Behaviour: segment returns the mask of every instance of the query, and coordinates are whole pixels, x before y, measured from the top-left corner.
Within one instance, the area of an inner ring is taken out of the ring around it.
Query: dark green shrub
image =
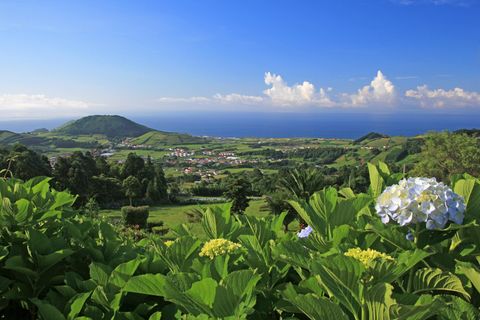
[[[166,226],[156,226],[151,229],[151,232],[157,235],[162,236],[166,235],[170,230],[170,228]]]
[[[125,206],[121,208],[121,210],[124,221],[125,226],[133,226],[137,225],[141,228],[146,228],[147,226],[147,222],[149,215],[149,207],[147,206],[134,207],[132,206]]]
[[[150,232],[153,228],[159,227],[163,227],[164,226],[164,222],[163,221],[159,221],[157,222],[148,222],[147,224],[147,228]]]

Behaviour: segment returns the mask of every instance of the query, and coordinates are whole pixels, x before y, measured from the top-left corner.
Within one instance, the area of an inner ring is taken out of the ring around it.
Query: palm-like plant
[[[286,200],[294,200],[298,201],[302,200],[307,201],[316,192],[320,190],[324,187],[324,177],[318,169],[314,168],[295,168],[287,171],[280,178],[278,182],[278,189],[286,193],[285,204],[287,208],[287,215],[284,221],[287,230],[288,224],[294,220],[298,216],[290,205],[287,204]],[[304,220],[299,216],[301,228],[304,226]]]
[[[318,169],[312,168],[295,168],[289,170],[279,179],[278,184],[279,189],[284,190],[295,200],[307,200],[316,192],[320,190],[324,187],[324,177]]]

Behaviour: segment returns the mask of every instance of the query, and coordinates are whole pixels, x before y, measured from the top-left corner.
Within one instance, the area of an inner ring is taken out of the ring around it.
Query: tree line
[[[78,195],[76,205],[84,205],[92,198],[103,207],[119,206],[125,203],[125,199],[129,199],[130,204],[134,201],[141,203],[160,203],[169,201],[167,181],[161,164],[153,162],[149,156],[145,159],[131,152],[122,163],[114,163],[106,161],[104,157],[95,157],[89,152],[84,152],[77,151],[68,156],[56,158],[51,164],[47,157],[31,150],[22,145],[15,145],[10,150],[0,149],[0,161],[4,176],[12,176],[25,180],[38,176],[52,177],[54,187],[58,190],[68,190],[74,194]]]

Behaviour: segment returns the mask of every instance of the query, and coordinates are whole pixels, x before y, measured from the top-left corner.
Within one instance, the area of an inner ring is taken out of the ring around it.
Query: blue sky
[[[328,110],[367,112],[421,111],[428,112],[449,111],[475,114],[480,108],[480,0],[403,0],[255,1],[251,0],[131,1],[44,1],[2,0],[0,4],[0,105],[3,119],[40,119],[77,116],[94,113],[157,114],[162,112],[209,111],[321,112]]]

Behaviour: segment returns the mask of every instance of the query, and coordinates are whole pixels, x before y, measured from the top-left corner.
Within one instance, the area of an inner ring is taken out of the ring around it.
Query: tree
[[[122,181],[114,177],[110,177],[103,174],[92,177],[93,195],[97,201],[101,204],[106,205],[104,204],[110,205],[118,202],[124,199],[124,193],[122,189]]]
[[[129,153],[123,165],[121,172],[122,176],[124,179],[130,176],[134,176],[141,180],[144,178],[142,174],[145,168],[145,161],[139,156],[134,153]]]
[[[440,133],[431,133],[427,135],[420,156],[420,160],[414,168],[412,173],[420,176],[435,177],[447,183],[451,176],[455,174],[468,173],[474,176],[480,176],[480,146],[478,138],[469,136],[465,134],[456,134],[445,131]]]
[[[313,168],[303,168],[299,168],[291,169],[281,173],[278,183],[279,190],[283,190],[290,195],[290,200],[297,200],[302,199],[306,201],[316,192],[321,190],[325,186],[323,174],[317,169]]]
[[[133,176],[128,176],[123,182],[123,186],[125,194],[125,196],[129,198],[130,204],[130,206],[134,205],[131,203],[133,203],[132,199],[135,198],[139,197],[141,194],[141,189],[142,187],[140,182],[137,178]]]
[[[234,179],[229,182],[227,186],[227,190],[225,191],[224,195],[228,200],[232,202],[231,212],[238,214],[242,214],[249,205],[248,195],[251,190],[251,186],[248,181],[243,178],[237,178],[239,179]]]
[[[280,173],[280,177],[278,181],[278,190],[286,196],[284,200],[302,200],[307,201],[316,192],[321,190],[325,185],[324,175],[316,168],[301,167],[288,170]],[[284,222],[285,229],[288,229],[288,223],[292,221],[297,214],[290,205],[288,207],[287,215]],[[276,205],[278,208],[278,203],[274,202],[275,197],[272,197],[270,202],[268,202],[271,206]],[[300,222],[300,226],[303,227],[305,223],[299,216]],[[278,194],[276,198],[278,199]]]
[[[76,151],[69,158],[59,158],[56,163],[53,171],[53,175],[56,183],[56,187],[61,190],[67,189],[79,196],[77,204],[81,205],[86,203],[87,201],[95,192],[92,181],[93,176],[97,175],[98,173],[95,160],[89,151],[84,154],[80,151]]]
[[[9,167],[9,162],[11,162],[9,170],[13,175],[15,177],[23,180],[27,180],[37,176],[51,176],[51,169],[50,164],[47,158],[29,149],[22,145],[16,144],[8,154],[6,154],[1,164],[3,169]]]

